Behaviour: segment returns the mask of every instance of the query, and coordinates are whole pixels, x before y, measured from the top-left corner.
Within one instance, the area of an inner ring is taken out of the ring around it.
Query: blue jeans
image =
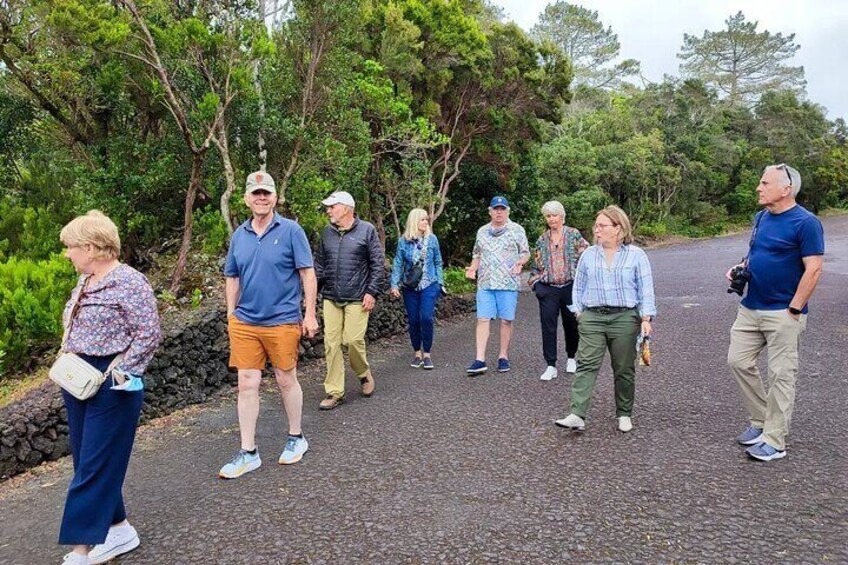
[[[415,351],[421,350],[425,353],[430,353],[433,341],[434,329],[435,305],[439,295],[441,287],[437,281],[422,290],[413,290],[403,287],[403,298],[408,318],[409,333],[412,347]]]
[[[68,490],[58,543],[65,545],[95,545],[104,542],[110,526],[127,519],[121,491],[130,458],[144,395],[143,391],[110,391],[111,379],[107,378],[94,396],[86,400],[79,400],[62,390],[68,416],[69,440],[74,466],[74,474]],[[113,357],[79,356],[99,370],[106,370]]]

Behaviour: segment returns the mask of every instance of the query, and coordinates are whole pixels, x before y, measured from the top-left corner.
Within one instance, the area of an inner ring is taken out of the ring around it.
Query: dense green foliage
[[[587,230],[600,206],[616,202],[630,212],[640,235],[710,235],[749,218],[756,207],[755,187],[764,165],[786,161],[803,173],[802,203],[816,211],[848,201],[848,129],[801,95],[802,76],[784,60],[798,49],[791,38],[756,29],[739,14],[728,20],[728,30],[684,38],[682,49],[686,77],[639,88],[621,82],[638,69],[637,61],[617,62],[619,42],[600,14],[558,1],[547,8],[532,35],[505,21],[487,0],[291,0],[270,27],[253,0],[176,2],[164,0],[10,0],[0,3],[0,219],[0,353],[9,368],[21,367],[27,354],[59,335],[58,309],[73,278],[57,257],[59,229],[75,215],[98,207],[120,226],[124,260],[143,268],[163,253],[178,255],[169,297],[194,296],[195,288],[181,282],[182,267],[193,258],[222,254],[232,228],[246,217],[241,188],[247,174],[264,166],[277,180],[282,212],[297,219],[314,239],[326,221],[319,203],[332,190],[349,190],[357,200],[357,213],[374,223],[390,251],[411,206],[429,208],[449,266],[467,263],[476,229],[488,220],[486,204],[495,193],[508,196],[513,218],[524,225],[532,242],[544,227],[538,208],[549,198],[564,202],[570,224]],[[747,45],[756,64],[780,70],[765,82],[751,75],[718,76],[703,53],[708,46]],[[450,271],[452,291],[468,286],[456,271]],[[757,51],[758,40],[781,43],[781,49]]]

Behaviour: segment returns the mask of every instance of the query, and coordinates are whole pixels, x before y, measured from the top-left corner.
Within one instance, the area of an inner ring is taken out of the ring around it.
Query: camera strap
[[[765,215],[766,211],[762,209],[756,216],[754,226],[752,230],[749,242],[749,249],[747,254],[743,260],[743,264],[747,269],[751,250],[755,241],[761,219]]]

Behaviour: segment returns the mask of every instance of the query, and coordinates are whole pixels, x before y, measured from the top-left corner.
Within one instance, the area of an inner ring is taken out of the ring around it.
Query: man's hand
[[[787,312],[790,317],[797,321],[800,320],[800,314],[797,315],[792,313],[791,311],[787,309]]]
[[[399,298],[401,295],[399,289],[394,288],[390,290],[390,295],[395,298]]]
[[[476,269],[472,266],[470,266],[466,268],[465,273],[466,278],[473,280],[475,280],[477,274]]]
[[[652,326],[650,321],[646,321],[644,319],[641,323],[641,331],[643,335],[643,336],[647,337],[651,335],[652,331]]]
[[[312,338],[316,336],[318,332],[319,328],[317,319],[315,315],[309,315],[305,316],[301,326],[302,334],[308,338]]]
[[[523,268],[523,264],[519,263],[516,263],[511,269],[511,274],[516,276],[521,274]]]
[[[366,293],[363,298],[362,303],[362,307],[364,311],[369,312],[374,308],[376,302],[374,297],[370,294]]]

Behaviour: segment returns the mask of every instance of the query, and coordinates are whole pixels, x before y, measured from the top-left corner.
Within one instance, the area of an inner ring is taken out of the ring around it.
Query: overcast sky
[[[642,73],[650,81],[661,81],[664,74],[679,76],[679,60],[676,56],[680,49],[684,32],[700,37],[706,29],[717,31],[725,27],[724,20],[741,10],[749,21],[759,21],[758,31],[767,30],[773,33],[795,34],[795,43],[801,46],[791,64],[804,66],[808,99],[826,107],[830,119],[841,117],[848,119],[848,1],[844,0],[654,0],[573,0],[569,2],[598,12],[600,21],[619,36],[622,58],[633,58],[641,62]],[[539,15],[551,1],[547,0],[493,0],[495,4],[502,6],[508,18],[528,30],[536,23]]]

